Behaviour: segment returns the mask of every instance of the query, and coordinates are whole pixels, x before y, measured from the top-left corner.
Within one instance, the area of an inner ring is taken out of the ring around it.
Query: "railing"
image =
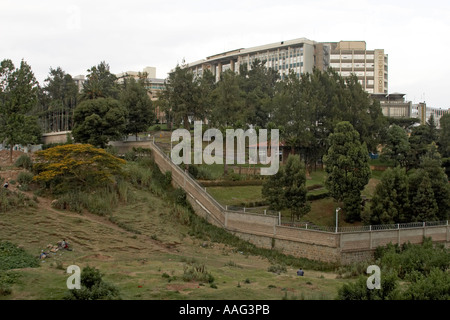
[[[258,214],[274,216],[279,216],[281,212],[272,210],[252,207],[242,207],[238,206],[226,205],[224,210],[231,211]]]
[[[421,228],[439,226],[448,226],[448,220],[444,221],[417,222],[394,224],[374,225],[358,226],[342,227],[338,227],[337,230],[338,233],[346,233],[365,232],[370,231],[393,230],[404,229]],[[292,222],[282,221],[281,226],[287,226],[302,229],[330,232],[336,233],[336,227],[328,226],[318,226],[314,224],[307,222]]]
[[[200,192],[204,194],[211,202],[219,208],[223,210],[225,210],[225,208],[214,198],[206,192],[205,188],[202,187],[189,173],[184,171],[178,166],[173,163],[169,156],[166,155],[163,150],[161,150],[157,144],[153,141],[152,143],[153,145],[166,160],[170,165],[170,166],[176,170],[195,188]]]

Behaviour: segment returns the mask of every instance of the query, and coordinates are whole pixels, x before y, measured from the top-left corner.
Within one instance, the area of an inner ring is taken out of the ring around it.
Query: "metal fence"
[[[309,222],[300,222],[282,221],[280,225],[296,228],[329,232],[347,233],[362,232],[372,231],[387,230],[409,229],[416,228],[421,228],[437,226],[448,226],[448,220],[444,221],[417,222],[395,224],[373,225],[360,226],[340,227],[336,228],[331,226],[319,226]]]
[[[231,211],[247,213],[259,214],[264,215],[277,216],[281,215],[279,211],[270,210],[257,207],[242,207],[238,206],[226,205],[224,210]]]

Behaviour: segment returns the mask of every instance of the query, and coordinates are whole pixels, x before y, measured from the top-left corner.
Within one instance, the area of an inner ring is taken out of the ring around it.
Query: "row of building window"
[[[330,63],[330,66],[333,68],[339,69],[340,68],[374,68],[376,64],[372,63]]]
[[[353,54],[355,55],[349,54],[341,54],[343,55],[336,54],[332,54],[330,57],[330,59],[341,60],[374,60],[374,55],[372,54],[366,54],[368,55],[360,54]]]

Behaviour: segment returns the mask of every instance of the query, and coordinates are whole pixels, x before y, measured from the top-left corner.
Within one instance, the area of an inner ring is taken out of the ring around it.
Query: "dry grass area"
[[[12,286],[12,295],[0,297],[0,299],[61,299],[67,290],[66,283],[68,276],[66,269],[69,265],[94,266],[104,274],[104,279],[116,285],[120,291],[123,299],[177,299],[236,299],[240,300],[255,299],[333,299],[342,283],[347,280],[336,279],[336,274],[310,270],[306,270],[305,277],[296,277],[296,268],[288,267],[286,273],[276,274],[267,271],[271,264],[266,258],[250,255],[227,245],[202,240],[189,236],[189,227],[181,225],[171,214],[171,205],[147,192],[136,190],[133,203],[123,204],[111,213],[117,223],[112,223],[108,218],[85,213],[81,214],[53,209],[51,205],[51,199],[38,197],[38,208],[19,209],[0,213],[0,240],[7,240],[20,246],[37,257],[42,249],[65,238],[71,244],[73,251],[58,251],[40,263],[41,267],[14,270],[20,274],[20,281]],[[214,278],[215,287],[200,281],[183,281],[184,268],[192,262],[203,265]],[[128,226],[127,230],[118,226],[117,221]]]

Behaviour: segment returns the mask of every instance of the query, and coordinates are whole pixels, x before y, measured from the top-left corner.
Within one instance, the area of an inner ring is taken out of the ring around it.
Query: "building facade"
[[[252,63],[257,59],[265,62],[266,67],[276,69],[282,79],[292,70],[299,76],[304,73],[311,73],[315,67],[321,70],[326,70],[329,66],[345,78],[354,72],[365,91],[369,93],[388,93],[388,58],[383,49],[367,50],[365,41],[316,42],[305,38],[300,38],[249,48],[242,48],[210,56],[204,59],[186,64],[196,75],[201,76],[204,70],[209,69],[219,80],[221,72],[230,69],[238,73],[241,65],[247,64],[250,69]]]
[[[329,55],[323,54],[323,58],[317,62],[321,63],[329,57],[329,64],[322,66],[322,70],[329,66],[336,71],[343,77],[349,77],[353,72],[357,77],[365,92],[379,94],[388,93],[388,56],[384,53],[384,49],[367,50],[365,41],[341,41],[337,43],[323,43],[322,47],[329,47],[324,51],[330,53]]]
[[[381,93],[376,94],[371,94],[371,98],[380,102],[381,109],[384,116],[396,118],[409,118],[413,117],[412,106],[412,101],[406,101],[404,97],[406,94],[398,93],[387,94]]]

